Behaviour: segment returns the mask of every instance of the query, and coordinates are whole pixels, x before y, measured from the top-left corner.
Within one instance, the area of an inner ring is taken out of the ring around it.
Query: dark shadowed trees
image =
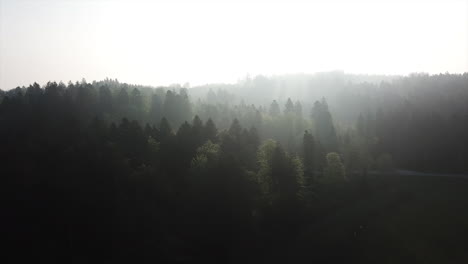
[[[329,111],[327,102],[323,98],[321,102],[317,101],[314,104],[312,111],[312,118],[314,122],[314,125],[318,141],[322,144],[327,151],[336,151],[338,146],[337,137],[335,129],[331,115]]]
[[[273,100],[273,101],[270,106],[269,113],[270,115],[274,117],[279,116],[280,112],[281,113],[279,105],[276,101],[277,100]]]

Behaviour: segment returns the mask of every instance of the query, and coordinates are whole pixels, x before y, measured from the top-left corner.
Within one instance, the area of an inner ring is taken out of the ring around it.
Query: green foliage
[[[266,140],[260,147],[257,154],[257,160],[259,165],[259,169],[257,175],[257,180],[262,193],[266,199],[273,203],[289,201],[297,201],[299,194],[300,188],[304,183],[304,176],[303,165],[301,161],[298,157],[292,157],[286,153],[284,151],[281,146],[272,140]]]
[[[29,241],[42,252],[53,251],[75,256],[103,251],[102,256],[114,250],[133,259],[122,262],[146,262],[132,258],[148,254],[161,255],[165,262],[173,262],[174,252],[185,252],[189,259],[205,248],[208,255],[219,254],[215,259],[223,261],[234,252],[255,248],[256,244],[296,241],[298,233],[310,232],[315,246],[327,247],[322,238],[335,242],[327,229],[337,229],[350,244],[360,240],[349,236],[355,223],[360,223],[386,206],[367,212],[344,228],[341,223],[359,214],[352,208],[354,202],[373,204],[367,195],[388,191],[388,195],[395,195],[393,188],[387,188],[384,177],[367,177],[368,170],[390,171],[396,168],[424,170],[466,170],[468,120],[457,100],[462,100],[467,76],[442,75],[437,77],[408,77],[394,83],[347,85],[358,91],[337,92],[336,98],[330,96],[333,113],[333,119],[326,101],[311,104],[320,95],[310,96],[308,86],[296,104],[282,96],[269,105],[273,98],[268,98],[279,85],[269,77],[255,78],[240,84],[212,86],[207,89],[196,87],[188,91],[178,86],[154,88],[120,83],[116,80],[62,84],[50,81],[42,88],[38,83],[0,93],[0,127],[3,192],[12,205],[6,208],[5,215],[15,215],[6,225],[21,234],[21,241]],[[410,95],[401,95],[394,91],[409,85],[417,91],[430,87],[433,80],[444,87],[444,97],[449,103],[434,104]],[[396,194],[398,204],[414,200],[405,192]],[[20,221],[24,216],[33,216],[37,224],[29,226],[29,221]],[[353,107],[337,104],[344,97]],[[305,112],[312,109],[312,116],[302,116],[302,106]],[[277,102],[286,103],[282,113]],[[356,127],[349,125],[357,120]],[[9,238],[16,238],[14,231]]]
[[[156,141],[153,137],[149,136],[151,137],[148,137],[148,146],[151,153],[156,154],[159,152],[160,148],[160,143]]]
[[[346,180],[345,174],[345,170],[344,166],[341,161],[341,159],[338,153],[332,152],[326,155],[327,164],[324,170],[324,174],[323,181],[328,183],[339,182]]]
[[[219,156],[220,146],[217,144],[215,144],[208,140],[208,141],[197,149],[195,156],[192,160],[191,163],[191,167],[194,169],[200,170],[205,169],[209,167],[211,167],[218,162]]]
[[[259,168],[257,175],[257,179],[263,194],[266,195],[270,194],[272,191],[272,186],[273,184],[271,176],[271,163],[274,151],[277,143],[273,140],[270,139],[263,142],[259,149],[257,153],[257,160]]]

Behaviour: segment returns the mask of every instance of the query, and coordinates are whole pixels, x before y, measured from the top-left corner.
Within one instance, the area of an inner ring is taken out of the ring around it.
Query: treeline
[[[352,172],[356,166],[346,153],[359,153],[360,162],[370,169],[376,169],[382,159],[391,161],[398,168],[422,171],[459,173],[467,171],[468,122],[468,75],[445,74],[437,75],[414,74],[408,77],[397,77],[348,75],[338,72],[326,74],[246,78],[233,85],[213,85],[188,89],[180,86],[154,88],[122,83],[111,79],[90,83],[85,81],[67,84],[50,82],[41,88],[37,83],[27,87],[20,87],[0,94],[0,101],[5,99],[3,112],[17,113],[8,109],[10,104],[34,105],[41,101],[50,108],[58,98],[74,110],[77,119],[88,124],[92,118],[96,117],[108,124],[120,122],[122,118],[138,121],[142,127],[146,124],[158,126],[164,116],[174,129],[197,116],[205,122],[209,119],[221,130],[228,129],[235,118],[247,129],[255,126],[261,141],[271,138],[279,142],[289,153],[300,154],[304,131],[308,130],[327,151],[338,151]],[[268,101],[263,98],[274,98]],[[323,112],[320,105],[324,106]]]
[[[78,260],[87,261],[93,256],[102,261],[117,261],[158,260],[180,262],[211,259],[216,261],[251,255],[263,256],[263,252],[278,248],[274,245],[292,239],[309,223],[339,205],[365,195],[369,191],[368,178],[376,170],[389,172],[396,168],[448,172],[467,172],[468,113],[455,102],[453,109],[443,107],[444,111],[411,101],[409,96],[403,104],[393,108],[379,107],[360,113],[350,126],[334,119],[333,106],[323,97],[311,103],[308,98],[295,99],[280,97],[260,106],[233,98],[235,90],[208,90],[205,98],[196,98],[184,87],[165,87],[158,88],[130,85],[113,80],[99,82],[63,83],[48,82],[44,87],[34,84],[2,93],[0,107],[1,168],[4,181],[2,191],[8,204],[5,210],[4,228],[12,247],[21,248],[37,256],[75,256]],[[464,97],[467,87],[447,88],[447,98],[454,98],[454,90]],[[456,84],[466,76],[453,75]]]
[[[158,125],[140,123],[150,112],[138,107],[141,102],[138,89],[134,87],[125,109],[110,102],[127,102],[126,89],[122,87],[114,97],[106,87],[101,87],[98,94],[92,84],[84,83],[67,87],[53,83],[47,84],[44,90],[34,83],[23,93],[20,89],[9,93],[0,106],[2,149],[0,158],[5,182],[2,191],[9,205],[5,209],[4,230],[12,248],[16,247],[28,252],[27,256],[54,257],[64,261],[69,255],[85,261],[136,261],[140,260],[191,261],[197,259],[225,260],[235,256],[246,256],[268,250],[270,241],[280,241],[297,233],[301,222],[307,220],[308,208],[314,207],[314,188],[321,184],[343,183],[347,180],[340,156],[334,152],[325,156],[327,147],[336,148],[336,141],[322,147],[308,131],[303,134],[304,143],[299,147],[304,154],[288,153],[280,143],[273,140],[262,141],[255,126],[244,128],[236,118],[231,123],[228,129],[219,130],[212,120],[203,121],[197,116],[176,127],[178,118],[191,109],[184,92],[167,91],[161,108],[170,118],[162,117]],[[323,122],[325,126],[333,125],[325,104],[317,103],[317,122]],[[138,120],[131,120],[125,117],[118,123],[109,121],[125,112],[130,116],[141,109]],[[271,115],[297,115],[298,108],[289,103],[290,112],[277,113],[273,102]],[[331,128],[327,127],[323,135],[326,142]]]

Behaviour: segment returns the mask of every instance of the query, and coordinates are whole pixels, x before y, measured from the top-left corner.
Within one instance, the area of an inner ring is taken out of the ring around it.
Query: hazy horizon
[[[319,1],[311,3],[300,1],[248,1],[203,1],[199,2],[179,1],[59,1],[55,0],[33,1],[22,0],[18,1],[0,0],[0,89],[7,90],[35,82],[42,83],[52,80],[60,81],[118,79],[124,82],[155,86],[189,82],[192,86],[213,83],[232,83],[249,75],[274,75],[323,72],[341,70],[347,73],[378,75],[405,75],[416,72],[435,73],[462,73],[468,71],[468,1],[462,1],[373,1],[361,1],[353,3],[342,1]]]

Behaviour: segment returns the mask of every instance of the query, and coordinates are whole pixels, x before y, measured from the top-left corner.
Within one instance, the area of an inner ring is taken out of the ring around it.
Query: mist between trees
[[[286,239],[300,231],[304,223],[339,204],[343,197],[353,199],[369,191],[369,176],[376,172],[390,173],[397,169],[437,173],[468,173],[468,74],[414,74],[406,77],[353,75],[333,72],[325,73],[246,78],[235,84],[216,84],[194,87],[176,85],[158,88],[122,83],[111,78],[103,81],[36,84],[0,92],[0,126],[2,173],[6,181],[3,192],[14,204],[10,207],[13,246],[24,246],[34,255],[46,255],[54,250],[86,260],[95,255],[100,259],[126,260],[123,256],[165,260],[225,259],[234,256],[258,255],[274,246],[268,242]],[[37,225],[28,225],[24,217],[35,215]]]

